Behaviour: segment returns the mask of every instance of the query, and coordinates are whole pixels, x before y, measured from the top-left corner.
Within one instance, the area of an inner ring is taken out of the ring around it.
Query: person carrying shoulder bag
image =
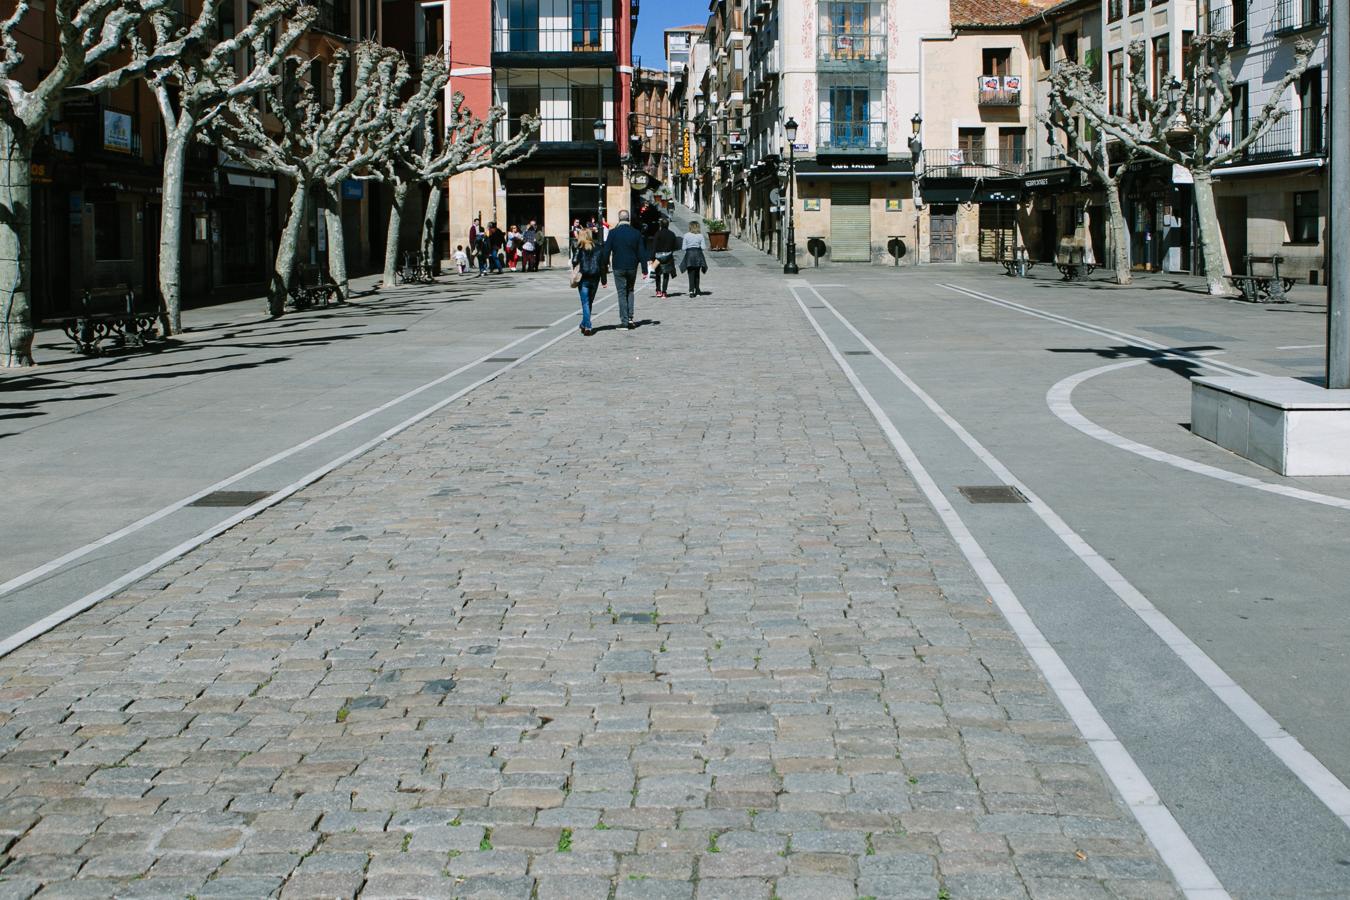
[[[582,228],[576,232],[576,250],[572,259],[571,285],[578,288],[581,305],[582,320],[580,328],[582,335],[589,336],[594,334],[591,318],[591,309],[600,285],[607,285],[607,273],[602,246],[596,242],[594,234],[590,229]]]
[[[655,295],[659,298],[667,298],[670,279],[676,272],[675,254],[681,249],[681,241],[671,229],[669,219],[663,216],[653,241],[653,250],[657,266]]]

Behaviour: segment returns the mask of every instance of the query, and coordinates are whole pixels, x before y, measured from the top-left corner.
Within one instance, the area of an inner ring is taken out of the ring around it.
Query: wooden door
[[[930,257],[932,263],[956,262],[956,244],[957,230],[956,207],[952,205],[933,205],[930,212]]]

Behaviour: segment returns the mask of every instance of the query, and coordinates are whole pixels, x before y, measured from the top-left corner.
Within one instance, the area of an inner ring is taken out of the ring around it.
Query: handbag
[[[574,288],[578,288],[581,283],[583,277],[580,265],[574,263],[569,280],[570,287]]]

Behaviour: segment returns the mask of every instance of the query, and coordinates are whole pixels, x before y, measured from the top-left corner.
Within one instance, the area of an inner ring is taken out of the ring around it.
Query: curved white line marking
[[[1281,484],[1272,483],[1179,456],[1132,440],[1098,425],[1081,414],[1072,403],[1072,393],[1077,386],[1098,375],[1150,362],[1146,359],[1121,362],[1092,369],[1067,377],[1051,387],[1046,396],[1046,401],[1051,411],[1064,422],[1086,435],[1104,443],[1149,459],[1197,474],[1236,485],[1340,509],[1350,510],[1350,499],[1343,498]]]
[[[1110,779],[1189,900],[1223,900],[1230,897],[1219,880],[1126,749],[1108,725],[1061,657],[1035,624],[1028,612],[904,438],[802,301],[795,286],[790,289],[799,307],[928,499],[994,601],[1087,742]],[[927,402],[932,402],[813,288],[807,286],[821,302],[912,390]],[[961,428],[942,411],[946,423]]]
[[[836,318],[999,478],[1025,495],[1032,510],[1050,529],[1121,601],[1134,612],[1195,674],[1343,824],[1350,826],[1350,790],[1275,720],[1259,704],[1048,505],[844,317],[818,292],[812,291]],[[1130,360],[1110,367],[1121,367],[1142,361]],[[1196,359],[1210,366],[1212,361]]]

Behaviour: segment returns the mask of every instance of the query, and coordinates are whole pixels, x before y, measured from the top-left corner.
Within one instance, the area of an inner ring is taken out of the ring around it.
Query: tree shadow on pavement
[[[1135,359],[1148,360],[1149,364],[1157,368],[1172,372],[1188,380],[1200,375],[1203,367],[1198,359],[1194,362],[1176,357],[1198,354],[1203,351],[1220,350],[1224,348],[1212,345],[1172,348],[1165,350],[1155,350],[1129,345],[1115,347],[1057,348],[1047,348],[1048,352],[1060,354],[1091,354],[1103,359],[1116,360]]]

